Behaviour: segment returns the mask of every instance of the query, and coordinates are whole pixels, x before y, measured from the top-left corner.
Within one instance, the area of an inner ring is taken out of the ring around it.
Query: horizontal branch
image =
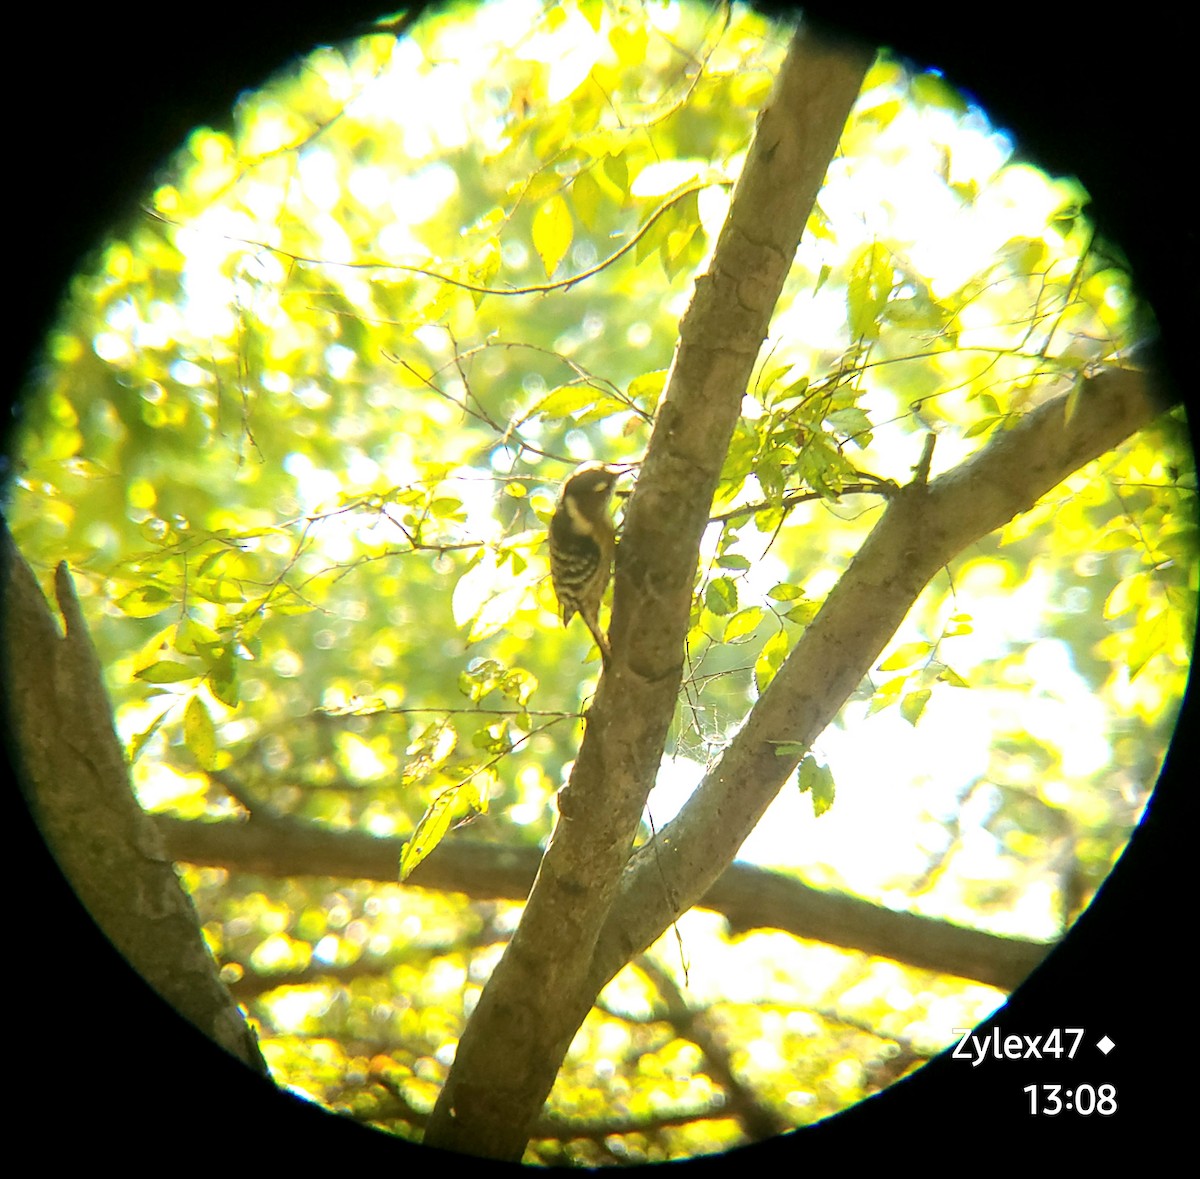
[[[816,889],[784,875],[737,862],[726,869],[698,905],[726,916],[734,932],[768,928],[901,962],[906,965],[971,979],[1009,991],[1044,957],[1050,947],[1044,943],[1001,937],[927,917],[897,912],[848,895]],[[330,831],[290,819],[206,823],[159,816],[154,819],[172,859],[276,877],[312,876],[366,879],[394,883],[404,840],[350,831]],[[525,901],[536,875],[542,852],[536,847],[510,848],[452,837],[442,842],[405,883],[410,886],[461,893],[477,900]]]

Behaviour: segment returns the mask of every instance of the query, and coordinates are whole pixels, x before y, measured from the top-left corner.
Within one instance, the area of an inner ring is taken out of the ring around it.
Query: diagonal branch
[[[799,763],[797,755],[779,756],[780,748],[809,748],[867,674],[930,578],[965,548],[1023,512],[1075,470],[1108,451],[1153,420],[1158,411],[1143,373],[1115,368],[1088,379],[1079,390],[1052,399],[1026,415],[1014,428],[996,435],[984,449],[929,485],[917,478],[898,493],[717,764],[709,771],[679,814],[632,861],[598,944],[590,985],[598,991],[629,958],[653,942],[675,918],[703,898]]]
[[[596,941],[627,862],[644,804],[659,765],[682,674],[685,638],[699,542],[706,527],[713,493],[757,354],[832,154],[870,63],[871,53],[841,46],[804,27],[794,38],[769,107],[763,112],[708,273],[698,279],[638,484],[630,501],[617,565],[610,665],[602,677],[572,778],[560,797],[560,820],[520,923],[459,1043],[454,1065],[429,1123],[426,1144],[497,1158],[519,1158],[571,1040],[596,995],[588,977]]]

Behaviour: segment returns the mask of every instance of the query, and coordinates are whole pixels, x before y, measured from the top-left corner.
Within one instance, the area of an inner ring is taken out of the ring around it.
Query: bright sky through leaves
[[[599,670],[580,627],[563,630],[548,583],[545,532],[559,482],[576,462],[599,457],[637,475],[695,278],[704,272],[789,35],[744,7],[507,1],[454,8],[401,41],[378,35],[323,48],[240,99],[229,130],[194,129],[135,220],[74,283],[29,396],[7,508],[18,543],[42,577],[67,559],[79,588],[144,807],[195,822],[282,816],[320,831],[425,840],[468,838],[518,850],[545,847]],[[935,479],[1095,368],[1123,364],[1146,322],[1118,251],[1096,236],[1077,183],[1045,175],[937,73],[913,74],[882,53],[845,129],[759,357],[698,556],[684,688],[649,811],[660,830],[729,743],[882,514],[890,482],[907,483],[931,432]],[[1102,881],[1142,815],[1169,739],[1189,666],[1196,589],[1191,457],[1174,417],[1070,477],[1030,511],[961,554],[929,584],[891,643],[742,849],[743,858],[884,907],[1033,941],[1058,938]],[[661,978],[627,967],[581,1032],[551,1105],[582,1118],[625,1099],[646,1125],[612,1149],[548,1138],[530,1153],[545,1163],[683,1157],[746,1141],[743,1123],[703,1112],[717,1074],[663,1013],[670,982],[745,1053],[745,1080],[789,1127],[837,1112],[888,1081],[886,1060],[919,1062],[1003,998],[977,982],[767,930],[736,936],[711,912],[694,910],[651,953]],[[356,877],[300,877],[197,865],[184,868],[210,945],[256,1020],[278,1078],[355,1117],[414,1138],[519,906]],[[700,1108],[689,1125],[659,1126],[656,1112]]]

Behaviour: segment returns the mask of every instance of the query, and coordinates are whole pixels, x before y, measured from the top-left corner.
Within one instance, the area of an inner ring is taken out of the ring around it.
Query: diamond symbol
[[[1115,1044],[1106,1034],[1102,1039],[1098,1041],[1097,1046],[1106,1056],[1115,1046]]]

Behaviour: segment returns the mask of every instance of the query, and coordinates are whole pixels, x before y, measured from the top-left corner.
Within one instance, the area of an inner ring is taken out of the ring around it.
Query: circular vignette
[[[251,13],[210,11],[207,29],[184,38],[163,35],[150,20],[68,29],[62,36],[66,76],[75,94],[107,96],[95,114],[80,105],[85,132],[67,151],[46,125],[24,152],[54,198],[41,207],[46,241],[22,241],[21,272],[36,276],[22,305],[18,355],[31,356],[42,338],[61,289],[100,235],[130,213],[154,169],[197,121],[218,122],[239,91],[255,85],[296,54],[345,33],[325,16],[296,20],[296,10],[266,5]],[[1145,84],[1134,109],[1104,93],[1095,100],[1096,122],[1111,132],[1094,140],[1054,129],[1046,98],[1011,69],[1022,48],[1019,38],[949,43],[941,28],[879,26],[855,30],[940,66],[977,96],[996,121],[1010,126],[1047,169],[1077,173],[1091,191],[1102,227],[1128,250],[1134,272],[1161,319],[1167,365],[1177,373],[1181,278],[1195,259],[1194,231],[1166,248],[1164,218],[1147,215],[1148,187],[1127,184],[1126,146],[1137,143],[1143,158],[1171,159],[1169,129],[1146,112],[1168,110],[1177,75],[1169,66],[1172,52],[1181,57],[1179,42],[1148,29],[1121,36],[1122,59],[1141,62]],[[39,908],[54,912],[70,935],[39,944],[39,974],[49,980],[38,1001],[63,1011],[78,1004],[78,960],[90,962],[89,989],[112,1026],[130,1029],[124,1079],[82,1099],[79,1117],[98,1129],[140,1115],[184,1134],[202,1124],[221,1125],[241,1102],[281,1132],[315,1132],[334,1149],[395,1150],[402,1144],[364,1140],[353,1128],[259,1089],[247,1075],[186,1029],[124,966],[84,917],[30,829],[25,840]],[[1144,986],[1142,962],[1154,960],[1167,934],[1165,916],[1148,898],[1174,895],[1173,857],[1164,850],[1183,828],[1171,819],[1178,806],[1180,766],[1191,765],[1191,711],[1181,721],[1159,793],[1117,870],[1059,952],[1020,989],[1005,1009],[1004,1029],[1035,1031],[1073,1021],[1106,1026],[1128,1055],[1114,1066],[1145,1077],[1160,1065],[1171,1046],[1147,1041],[1146,1030],[1121,1002]],[[764,1144],[759,1153],[807,1151],[818,1141],[836,1150],[853,1144],[864,1128],[891,1131],[923,1123],[931,1103],[940,1110],[938,1134],[995,1132],[995,1110],[1011,1098],[1011,1078],[990,1074],[965,1087],[953,1066],[941,1059],[886,1095],[804,1133],[799,1144]],[[75,1066],[36,1037],[28,1047],[34,1108],[70,1081]],[[1111,39],[1100,30],[1083,30],[1076,50],[1081,61],[1100,62],[1111,56]],[[143,1078],[161,1069],[163,1060],[186,1059],[169,1094],[144,1093]],[[172,61],[159,79],[152,72],[113,70],[116,61]],[[137,1109],[128,1109],[123,1093],[138,1093]]]

